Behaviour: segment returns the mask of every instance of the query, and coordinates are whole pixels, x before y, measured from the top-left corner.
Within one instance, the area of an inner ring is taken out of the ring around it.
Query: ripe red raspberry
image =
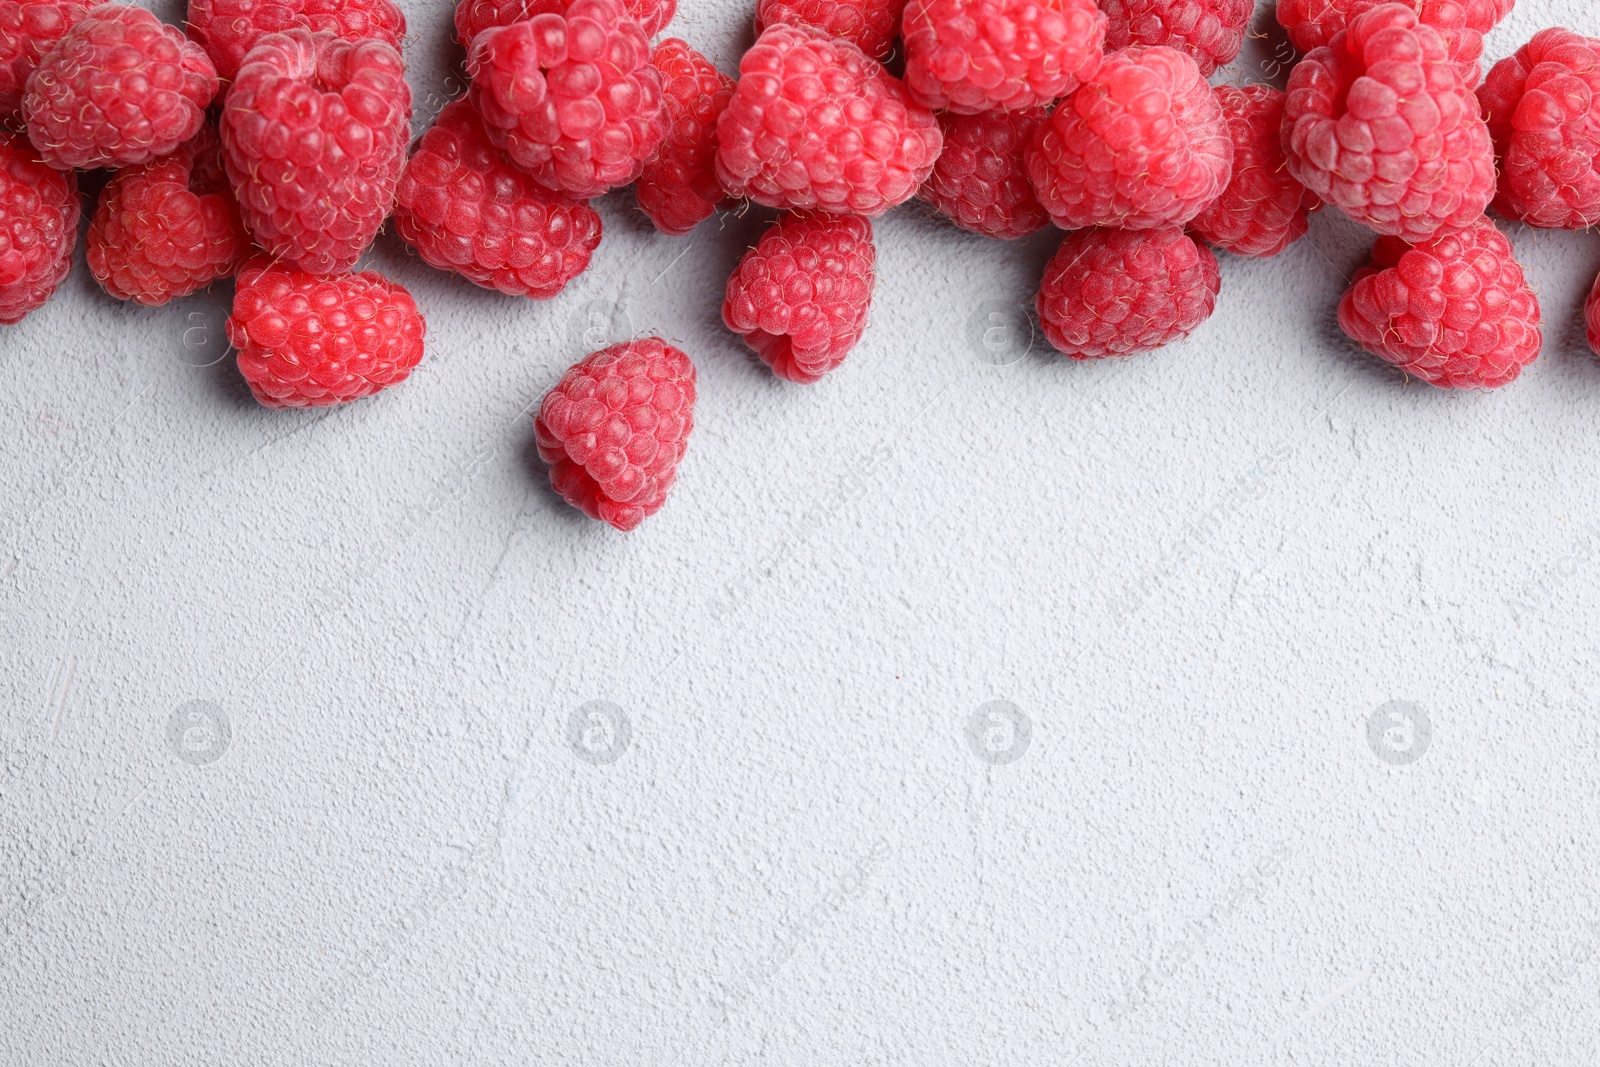
[[[725,323],[783,379],[804,384],[814,383],[842,362],[864,333],[875,280],[875,252],[870,221],[855,215],[793,214],[783,217],[764,233],[756,247],[745,253],[728,282],[722,314]]]
[[[399,182],[395,218],[397,231],[433,267],[457,272],[479,286],[539,300],[552,298],[586,268],[601,238],[601,218],[589,206],[543,187],[513,166],[487,138],[478,115],[465,100],[447,104],[407,164]]]
[[[410,134],[411,99],[401,55],[390,45],[375,39],[349,43],[330,34],[295,29],[261,38],[238,71],[220,119],[224,159],[245,222],[256,242],[275,259],[313,273],[331,274],[350,269],[374,238],[391,209]]]
[[[45,165],[27,139],[0,131],[0,324],[11,325],[20,322],[25,315],[43,305],[70,271],[77,232],[79,203],[75,173],[57,171]]]
[[[1133,47],[1107,55],[1099,71],[1063,102],[1035,132],[1025,157],[1026,170],[1041,204],[1062,229],[1102,226],[1143,230],[1188,222],[1223,192],[1231,174],[1234,147],[1219,103],[1191,57],[1171,47]]]
[[[917,195],[964,230],[1005,241],[1025,236],[1044,227],[1051,221],[1032,190],[1024,166],[1024,151],[1047,111],[1043,108],[1031,108],[1018,111],[982,113],[968,116],[945,112],[939,116],[945,144],[928,179]]]
[[[1215,89],[1234,144],[1234,162],[1230,183],[1219,199],[1204,209],[1191,223],[1191,229],[1212,244],[1240,256],[1268,257],[1282,252],[1307,232],[1309,212],[1320,206],[1320,201],[1287,171],[1281,133],[1286,94],[1269,86],[1256,84],[1241,89],[1222,85]]]
[[[1219,67],[1232,62],[1238,55],[1254,9],[1254,0],[1100,0],[1100,5],[1107,17],[1106,47],[1114,51],[1133,45],[1168,45],[1186,52],[1195,59],[1202,73],[1208,77]]]
[[[1399,238],[1381,237],[1374,248],[1372,265],[1359,271],[1339,307],[1338,319],[1344,332],[1370,352],[1431,385],[1450,388],[1490,388],[1510,383],[1538,356],[1542,342],[1540,308],[1507,239],[1485,218],[1468,229],[1409,245]]]
[[[400,51],[408,28],[404,14],[391,0],[189,0],[188,23],[192,36],[203,45],[223,80],[232,80],[248,52],[262,36],[294,28],[329,32],[351,43],[368,38],[382,40]]]
[[[269,408],[330,406],[365,397],[405,380],[424,355],[425,322],[406,288],[372,271],[327,277],[285,268],[258,258],[241,268],[227,332],[231,344],[238,349],[238,366],[256,399]]]
[[[932,170],[943,140],[934,114],[911,100],[904,85],[858,48],[812,28],[780,25],[767,29],[741,60],[739,82],[718,123],[717,173],[726,192],[775,208],[810,209],[875,216],[910,198]]]
[[[90,8],[90,3],[79,0],[0,0],[0,121],[19,117],[27,79],[37,65],[39,60]]]
[[[1585,308],[1586,335],[1589,346],[1596,354],[1600,354],[1600,278],[1598,278],[1586,301]]]
[[[1483,48],[1483,36],[1511,11],[1516,0],[1401,0],[1418,13],[1422,22],[1439,31],[1452,61],[1456,63],[1469,84],[1475,84],[1480,73],[1478,64]],[[1303,55],[1328,44],[1358,16],[1392,0],[1278,0],[1277,17],[1295,46]]]
[[[1313,51],[1291,71],[1283,128],[1291,173],[1318,196],[1379,233],[1420,240],[1442,230],[1463,228],[1481,216],[1495,193],[1495,165],[1491,140],[1473,94],[1447,56],[1441,36],[1402,4],[1386,4],[1362,14],[1330,46]]]
[[[505,26],[530,19],[539,14],[565,14],[569,0],[459,0],[455,13],[456,37],[469,53],[477,35],[486,30]],[[652,38],[667,26],[676,14],[677,0],[624,0],[627,11],[641,26],[647,36]]]
[[[627,532],[661,509],[672,487],[693,426],[697,371],[685,353],[654,336],[615,345],[590,355],[569,369],[543,400],[535,422],[537,448],[541,459],[549,465],[552,485],[566,501],[590,517]]]
[[[1175,226],[1148,230],[1088,229],[1068,234],[1047,266],[1035,303],[1040,323],[1050,345],[1075,360],[1123,356],[1158,348],[1185,337],[1211,316],[1220,287],[1220,273],[1213,253]]]
[[[658,44],[650,61],[662,74],[664,104],[670,128],[657,156],[644,167],[636,186],[637,203],[662,233],[682,235],[712,214],[724,196],[715,171],[717,119],[733,95],[734,82],[683,41],[673,38]]]
[[[203,49],[145,9],[118,4],[102,4],[92,9],[43,55],[28,82],[22,108],[29,136],[45,161],[58,169],[116,167],[138,164],[170,153],[197,133],[219,84],[215,70]]]
[[[1514,55],[1493,66],[1478,94],[1501,165],[1496,209],[1507,217],[1545,228],[1584,229],[1600,222],[1600,41],[1560,28],[1542,31]]]
[[[906,53],[906,83],[914,98],[932,109],[970,113],[1045,105],[1071,92],[1098,69],[1105,42],[1106,18],[1092,0],[910,0],[903,13],[902,32]]]
[[[830,36],[853,43],[872,58],[882,61],[892,53],[906,0],[757,0],[755,30],[758,37],[771,25],[805,25],[821,30]]]
[[[165,158],[118,171],[103,189],[88,232],[87,261],[91,273],[110,296],[156,307],[233,274],[251,246],[220,165],[218,135],[207,125],[198,136]]]
[[[547,13],[477,35],[469,58],[470,98],[482,117],[489,137],[516,164],[546,186],[585,200],[637,179],[645,163],[655,155],[667,131],[667,119],[662,104],[660,72],[650,65],[648,40],[639,23],[629,15],[620,0],[575,0],[563,14]]]

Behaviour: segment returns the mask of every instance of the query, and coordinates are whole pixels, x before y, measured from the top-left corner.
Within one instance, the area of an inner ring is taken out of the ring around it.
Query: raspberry
[[[661,75],[649,62],[649,45],[643,29],[618,0],[575,0],[564,14],[547,13],[477,35],[469,58],[470,98],[482,117],[489,137],[516,164],[546,186],[585,200],[637,179],[645,163],[655,155],[668,129],[661,96]]]
[[[556,296],[572,278],[584,271],[601,239],[601,218],[589,206],[543,187],[515,167],[489,142],[478,115],[465,100],[449,103],[422,139],[400,178],[395,215],[396,229],[433,267],[457,272],[479,286],[540,300]]]
[[[935,115],[910,99],[905,86],[854,45],[834,39],[814,28],[779,25],[767,29],[741,60],[740,77],[731,100],[718,121],[717,173],[725,191],[776,208],[810,209],[875,216],[910,198],[930,173],[943,141]]]
[[[1511,244],[1486,218],[1467,229],[1410,245],[1397,237],[1381,237],[1374,249],[1374,264],[1360,271],[1339,305],[1338,320],[1344,332],[1368,351],[1429,384],[1450,388],[1488,388],[1508,384],[1538,356],[1542,342],[1539,304],[1513,254]]]
[[[1266,85],[1251,85],[1242,89],[1221,85],[1215,89],[1234,144],[1234,163],[1230,183],[1219,199],[1204,209],[1191,223],[1191,229],[1212,244],[1237,255],[1263,257],[1278,255],[1307,232],[1309,211],[1321,206],[1317,198],[1287,172],[1281,133],[1286,94]]]
[[[22,108],[30,138],[46,162],[59,169],[137,165],[168,154],[197,133],[219,84],[215,70],[204,50],[145,9],[118,4],[102,4],[92,9],[43,55],[27,84]]]
[[[43,55],[89,10],[90,4],[79,0],[0,0],[0,121],[19,116],[27,79]]]
[[[1224,192],[1231,173],[1233,146],[1221,106],[1190,56],[1171,47],[1134,47],[1107,55],[1099,71],[1063,102],[1035,132],[1025,156],[1025,167],[1039,200],[1058,225],[1069,230],[1102,225],[1130,229],[1149,229],[1187,222]]]
[[[1099,0],[1107,18],[1106,47],[1115,51],[1132,45],[1168,45],[1186,52],[1195,59],[1202,73],[1208,77],[1219,67],[1232,62],[1238,55],[1254,9],[1254,0]]]
[[[1330,46],[1313,51],[1291,71],[1283,128],[1290,172],[1317,195],[1375,231],[1417,241],[1445,229],[1460,229],[1480,217],[1495,193],[1495,168],[1492,142],[1471,91],[1449,61],[1440,35],[1403,4],[1386,4],[1362,14]]]
[[[669,131],[656,158],[645,165],[635,189],[638,204],[662,233],[680,236],[711,215],[724,195],[715,173],[716,121],[733,94],[733,81],[680,39],[668,39],[657,46],[650,61],[661,73]]]
[[[757,0],[755,30],[758,37],[768,27],[776,25],[805,25],[821,30],[830,36],[853,43],[872,58],[882,61],[892,53],[906,0]]]
[[[1456,63],[1469,84],[1475,84],[1479,75],[1478,61],[1483,51],[1483,36],[1511,11],[1516,0],[1402,0],[1406,5],[1418,13],[1422,22],[1438,30],[1444,40],[1452,62]],[[1277,17],[1295,47],[1303,54],[1327,45],[1358,16],[1391,0],[1278,0]]]
[[[368,396],[405,380],[424,355],[425,322],[406,288],[374,272],[325,277],[277,266],[259,258],[241,268],[227,332],[231,344],[238,349],[238,366],[258,402],[270,408],[331,406]]]
[[[804,384],[813,383],[840,364],[864,333],[875,279],[875,253],[870,222],[863,217],[793,214],[783,217],[765,232],[756,247],[745,253],[728,282],[722,313],[724,322],[783,379]]]
[[[1036,302],[1040,324],[1050,345],[1075,360],[1123,356],[1158,348],[1187,336],[1212,314],[1220,286],[1219,268],[1211,251],[1175,227],[1145,230],[1090,229],[1068,234],[1046,268]]]
[[[0,324],[12,325],[45,303],[70,271],[77,232],[79,205],[76,174],[54,170],[41,162],[35,149],[25,138],[0,131]]]
[[[327,33],[293,29],[261,38],[241,66],[226,99],[221,124],[225,163],[245,222],[258,244],[274,258],[312,273],[331,274],[351,269],[375,236],[392,207],[410,133],[410,91],[404,79],[404,62],[393,46],[377,40],[347,42]]]
[[[262,36],[294,28],[325,31],[352,43],[367,38],[381,40],[401,51],[407,28],[405,15],[391,0],[189,0],[188,23],[193,37],[203,45],[223,80],[232,80],[248,52]]]
[[[1036,128],[1045,117],[1045,108],[1031,108],[1018,111],[982,113],[968,116],[945,112],[939,116],[945,144],[930,176],[917,195],[964,230],[998,239],[1015,239],[1037,231],[1051,221],[1029,184],[1024,165],[1024,152]]]
[[[251,246],[220,165],[217,134],[207,125],[198,136],[165,158],[118,171],[103,189],[88,232],[87,260],[91,273],[110,296],[156,307],[233,274]]]
[[[1105,42],[1106,18],[1091,0],[910,0],[903,13],[902,32],[906,54],[906,83],[914,98],[932,109],[971,113],[1045,105],[1072,91],[1098,69]]]
[[[506,26],[530,19],[539,14],[564,14],[568,6],[567,0],[459,0],[455,14],[456,35],[463,47],[470,52],[476,36],[486,30]],[[653,37],[664,29],[675,16],[677,0],[624,0],[627,11],[641,26],[648,37]]]
[[[685,353],[654,336],[618,344],[592,354],[570,368],[543,400],[535,424],[538,454],[550,467],[551,484],[566,501],[590,517],[627,532],[661,509],[672,487],[693,426],[696,370]]]
[[[1600,354],[1600,278],[1598,278],[1586,301],[1585,308],[1586,337],[1590,347],[1596,354]]]
[[[1478,94],[1501,165],[1496,208],[1504,216],[1544,228],[1585,229],[1600,221],[1600,42],[1559,27],[1542,31],[1514,55],[1493,66]]]

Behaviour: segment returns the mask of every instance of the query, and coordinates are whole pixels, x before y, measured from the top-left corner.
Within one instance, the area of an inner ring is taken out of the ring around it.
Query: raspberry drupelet
[[[1046,105],[1069,93],[1099,68],[1106,35],[1106,18],[1092,0],[909,0],[902,16],[902,34],[906,55],[905,81],[913,96],[928,108],[968,113]]]
[[[0,0],[0,122],[19,117],[27,80],[41,58],[93,5],[81,0]]]

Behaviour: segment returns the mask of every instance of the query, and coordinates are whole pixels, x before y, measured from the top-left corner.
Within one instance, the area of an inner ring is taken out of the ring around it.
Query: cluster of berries
[[[627,184],[658,230],[676,236],[743,200],[784,212],[733,270],[722,305],[723,321],[782,379],[809,384],[838,366],[864,333],[876,272],[871,219],[914,197],[969,232],[1009,241],[1054,225],[1068,232],[1044,273],[1035,307],[1048,342],[1073,359],[1131,355],[1184,338],[1212,314],[1221,282],[1213,247],[1241,257],[1277,256],[1306,233],[1309,213],[1330,204],[1380,236],[1340,307],[1341,327],[1368,350],[1435,386],[1484,387],[1509,383],[1541,348],[1540,310],[1507,241],[1484,212],[1544,227],[1585,228],[1600,220],[1600,41],[1549,29],[1479,82],[1483,39],[1515,0],[1279,0],[1276,14],[1302,57],[1283,92],[1266,85],[1211,86],[1206,79],[1239,54],[1255,0],[757,0],[756,38],[732,80],[681,39],[649,43],[672,20],[677,0],[459,0],[455,23],[471,84],[407,153],[411,106],[400,49],[406,20],[390,0],[190,0],[188,36],[137,7],[62,0],[0,0],[0,117],[26,132],[0,135],[0,322],[15,322],[45,301],[69,271],[78,211],[75,169],[114,168],[89,224],[88,266],[108,294],[154,306],[233,275],[238,283],[228,330],[243,375],[262,404],[279,407],[339,404],[404,380],[423,355],[424,320],[403,286],[354,266],[387,219],[428,264],[504,293],[548,300],[587,267],[602,232],[590,199]],[[581,360],[546,396],[536,418],[537,445],[557,491],[582,512],[626,531],[663,506],[694,421],[695,366],[681,350],[653,336],[620,343]],[[1600,286],[1589,316],[1600,347]]]

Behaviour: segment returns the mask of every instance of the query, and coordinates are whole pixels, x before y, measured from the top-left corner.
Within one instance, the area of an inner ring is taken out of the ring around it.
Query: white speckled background
[[[1596,612],[1600,612],[1600,362],[1583,345],[1580,304],[1600,265],[1595,235],[1512,230],[1547,312],[1546,354],[1510,389],[1454,396],[1402,379],[1342,340],[1332,310],[1368,239],[1330,211],[1278,262],[1225,261],[1218,314],[1188,342],[1123,363],[1074,365],[1001,328],[1030,295],[1056,238],[988,244],[907,207],[877,224],[881,272],[869,334],[841,370],[810,389],[778,382],[719,327],[722,282],[765,216],[713,220],[684,240],[657,236],[622,193],[601,202],[607,232],[590,271],[549,304],[501,298],[431,270],[386,236],[370,258],[410,287],[429,317],[429,356],[404,388],[329,414],[261,410],[221,355],[221,294],[153,311],[115,304],[79,268],[52,304],[0,337],[0,1064],[206,1065],[675,1064],[1592,1064],[1600,1053]],[[532,459],[529,407],[589,347],[584,333],[660,332],[692,353],[701,371],[697,430],[668,508],[625,537],[581,518],[552,495]],[[673,28],[731,71],[749,38],[747,1],[687,0]],[[420,106],[452,90],[449,6],[411,2],[411,60]],[[1550,23],[1600,34],[1600,15],[1584,0],[1525,0],[1487,44],[1495,60]],[[1281,45],[1277,34],[1252,42],[1234,76],[1259,77]]]

